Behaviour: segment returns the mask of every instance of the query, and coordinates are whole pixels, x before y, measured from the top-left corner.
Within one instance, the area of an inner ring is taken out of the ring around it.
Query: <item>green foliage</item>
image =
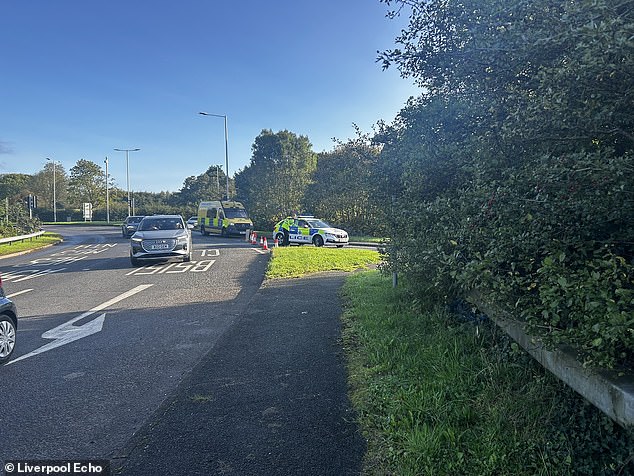
[[[40,226],[40,220],[36,217],[30,218],[27,210],[21,202],[9,205],[8,214],[3,202],[0,206],[0,210],[2,211],[2,221],[0,227],[0,237],[9,237],[30,234],[39,230]],[[4,218],[8,216],[8,223]]]
[[[30,192],[31,176],[26,174],[2,174],[0,177],[0,199],[8,198],[13,201],[29,195],[27,194]]]
[[[547,372],[487,321],[476,324],[452,315],[427,296],[424,300],[413,294],[409,285],[392,289],[390,280],[374,272],[353,274],[344,285],[345,306],[343,340],[348,360],[351,398],[368,444],[364,474],[433,475],[475,474],[480,475],[513,475],[632,474],[634,467],[628,459],[634,444],[634,434],[622,429]],[[419,286],[417,281],[404,284]]]
[[[31,176],[31,192],[38,196],[38,209],[46,209],[51,210],[51,217],[53,208],[53,196],[55,191],[55,198],[57,202],[57,208],[62,209],[66,205],[68,194],[68,178],[62,164],[58,163],[54,164],[49,160],[44,165],[43,169]],[[53,186],[53,174],[55,174],[55,190]]]
[[[93,162],[81,158],[70,170],[70,177],[68,183],[68,196],[69,204],[74,207],[80,208],[82,203],[92,203],[94,208],[104,206],[106,196],[105,183],[105,173],[99,165]]]
[[[307,137],[297,135],[287,130],[274,133],[270,130],[263,130],[253,143],[253,154],[249,165],[235,175],[237,196],[242,199],[257,228],[272,228],[274,223],[294,211],[302,211],[304,207],[304,193],[310,183],[317,164],[317,158]]]
[[[545,331],[551,342],[575,344],[589,364],[610,366],[629,365],[634,357],[634,343],[632,339],[634,235],[631,219],[634,213],[634,113],[629,105],[634,99],[634,4],[633,0],[567,2],[504,0],[449,2],[431,0],[427,2],[391,2],[411,12],[410,25],[396,41],[403,47],[380,55],[385,65],[396,64],[404,75],[412,76],[429,89],[423,97],[409,102],[392,126],[384,126],[374,139],[384,145],[377,167],[385,185],[382,201],[392,194],[391,230],[388,268],[397,269],[418,282],[421,295],[433,293],[441,299],[476,288],[528,321],[534,330]]]
[[[378,159],[379,149],[371,144],[366,136],[359,135],[359,137],[340,144],[331,152],[323,152],[318,155],[317,166],[311,183],[306,190],[304,203],[307,211],[353,233],[378,234],[377,224],[384,221],[384,207],[376,203],[373,196],[375,185],[373,172]]]
[[[197,176],[188,177],[185,181],[179,193],[179,202],[185,206],[192,210],[197,210],[198,206],[201,201],[216,200],[222,200],[226,194],[226,175],[220,166],[212,165],[204,173]]]
[[[628,266],[624,258],[616,255],[606,246],[589,258],[567,255],[562,252],[557,256],[546,256],[537,272],[539,297],[535,304],[526,306],[523,313],[529,323],[534,327],[548,326],[551,341],[570,343],[583,350],[586,357],[586,363],[610,368],[618,364],[631,364],[631,352],[634,347],[634,314],[632,310],[634,303],[634,276],[632,266]]]

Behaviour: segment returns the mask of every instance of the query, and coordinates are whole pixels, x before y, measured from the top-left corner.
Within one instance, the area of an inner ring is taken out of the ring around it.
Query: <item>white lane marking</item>
[[[32,291],[34,290],[32,289],[26,289],[24,290],[10,294],[9,294],[5,297],[9,298],[12,298],[19,295]]]
[[[60,268],[58,269],[47,269],[40,271],[34,273],[34,274],[14,280],[13,282],[20,282],[25,280],[32,279],[38,277],[63,271],[67,268]]]
[[[207,260],[192,261],[181,263],[171,263],[166,265],[162,264],[148,265],[134,269],[126,274],[126,276],[146,276],[156,274],[174,274],[190,272],[207,272],[216,261],[212,259],[205,259]]]
[[[13,360],[6,364],[7,365],[23,360],[96,333],[101,331],[106,314],[104,313],[88,323],[78,326],[73,325],[76,321],[80,320],[109,307],[118,302],[142,291],[154,285],[152,284],[144,284],[136,287],[106,302],[101,304],[82,314],[58,326],[43,333],[41,337],[47,339],[53,339],[53,341],[38,348],[31,352]]]

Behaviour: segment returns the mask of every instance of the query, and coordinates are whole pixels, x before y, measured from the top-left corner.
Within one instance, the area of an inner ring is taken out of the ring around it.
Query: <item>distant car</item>
[[[130,258],[133,266],[137,266],[143,261],[166,260],[176,258],[180,259],[184,262],[189,262],[192,258],[193,246],[191,232],[191,225],[186,225],[181,215],[154,215],[144,217],[130,241]]]
[[[306,244],[313,244],[318,247],[324,246],[324,244],[333,244],[340,248],[349,243],[349,238],[346,231],[332,227],[323,220],[317,219],[312,216],[300,216],[294,221],[294,225],[290,227],[289,234],[289,239],[290,243]],[[283,242],[284,236],[283,230],[281,226],[284,220],[277,223],[273,231],[273,236],[277,239],[280,244]]]
[[[16,307],[14,303],[6,297],[2,285],[2,280],[0,276],[0,365],[4,364],[10,359],[15,347],[16,341],[16,334],[18,319]]]
[[[137,229],[139,224],[144,217],[145,216],[128,216],[123,223],[121,227],[122,235],[125,239],[131,236],[135,233]]]
[[[192,225],[192,228],[196,228],[198,225],[198,218],[197,216],[193,216],[189,218],[186,223],[188,225]]]

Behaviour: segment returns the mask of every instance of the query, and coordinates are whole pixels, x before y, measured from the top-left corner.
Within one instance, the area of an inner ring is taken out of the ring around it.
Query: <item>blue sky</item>
[[[220,2],[212,0],[113,0],[109,1],[71,0],[4,0],[0,5],[0,173],[35,173],[43,168],[47,156],[62,163],[67,172],[80,158],[102,165],[108,156],[110,173],[119,187],[126,189],[125,155],[113,148],[141,148],[130,154],[130,180],[132,191],[178,191],[187,177],[203,173],[211,164],[224,164],[224,119],[199,116],[199,110],[228,116],[230,175],[249,163],[253,141],[262,129],[287,130],[308,136],[316,152],[333,149],[332,137],[344,140],[354,136],[353,122],[366,132],[380,119],[390,123],[409,97],[419,92],[410,79],[401,79],[396,68],[384,71],[376,61],[377,51],[391,48],[406,19],[390,20],[385,17],[386,7],[377,0],[289,0]]]

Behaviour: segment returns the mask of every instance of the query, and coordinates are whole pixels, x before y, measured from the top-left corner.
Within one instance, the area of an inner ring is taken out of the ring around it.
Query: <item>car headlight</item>
[[[136,243],[140,243],[142,242],[142,238],[137,237],[133,237],[132,236],[131,241]]]

